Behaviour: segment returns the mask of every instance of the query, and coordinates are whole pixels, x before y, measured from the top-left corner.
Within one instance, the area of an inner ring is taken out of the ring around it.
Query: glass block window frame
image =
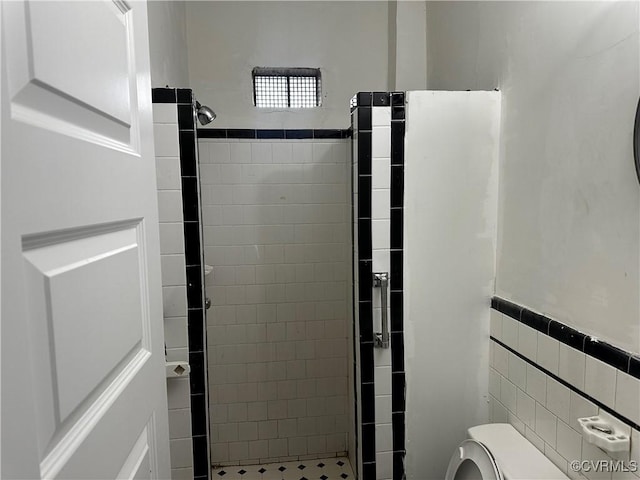
[[[288,68],[256,67],[252,70],[253,84],[253,95],[254,105],[259,108],[311,108],[321,106],[321,74],[319,68]]]

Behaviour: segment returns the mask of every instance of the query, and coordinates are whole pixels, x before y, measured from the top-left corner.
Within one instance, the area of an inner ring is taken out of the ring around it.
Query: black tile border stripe
[[[191,89],[187,88],[177,88],[176,90],[177,104],[187,104],[192,105],[194,104],[193,93]]]
[[[195,375],[190,375],[190,390],[192,398],[192,408],[194,407],[193,402],[193,396],[199,394],[205,394],[205,381],[203,373],[205,366],[205,355],[203,351],[198,352],[189,352],[189,364],[191,369],[191,373],[195,373]],[[206,422],[205,424],[200,426],[200,427],[205,429],[205,435],[206,433]],[[193,411],[191,416],[195,418]],[[197,433],[193,432],[194,436]]]
[[[178,120],[179,130],[186,130],[193,131],[195,128],[195,110],[191,104],[179,104],[177,107]]]
[[[375,423],[375,401],[367,400],[369,401],[363,401],[362,406],[362,424]],[[361,389],[363,399],[365,398],[370,399],[374,399],[374,382],[368,382],[366,383],[362,383]]]
[[[358,138],[352,140],[352,153],[357,145],[357,159],[352,157],[352,162],[357,162],[357,171],[351,168],[352,187],[357,186],[358,194],[357,212],[352,206],[352,224],[357,222],[358,230],[358,238],[353,238],[354,252],[353,262],[354,274],[357,269],[359,280],[357,285],[354,280],[352,292],[354,301],[353,332],[354,346],[360,353],[360,366],[354,360],[354,379],[358,378],[358,366],[360,382],[360,418],[358,418],[358,402],[354,405],[356,416],[355,422],[356,450],[361,452],[362,464],[362,472],[358,472],[358,461],[354,467],[356,476],[364,480],[375,479],[376,466],[375,433],[375,371],[374,349],[372,285],[373,281],[372,263],[372,227],[371,214],[372,200],[371,167],[371,107],[354,110],[351,116],[353,129],[354,119],[358,119]],[[358,306],[359,316],[355,315],[356,301]],[[359,331],[360,336],[356,339],[356,327]],[[357,245],[357,255],[354,254]]]
[[[359,107],[357,110],[358,128],[358,132],[363,131],[370,131],[372,128],[372,107]]]
[[[357,452],[360,447],[359,442],[359,425],[362,425],[361,415],[356,406],[362,405],[361,399],[358,393],[357,362],[357,350],[359,347],[359,340],[356,336],[356,321],[360,320],[356,317],[356,304],[355,289],[357,246],[355,240],[355,232],[356,224],[355,207],[352,203],[349,216],[350,220],[351,246],[351,252],[352,256],[351,260],[352,298],[352,309],[351,313],[352,325],[352,348],[353,356],[352,369],[354,402],[353,406],[354,416],[353,420],[354,436],[354,444],[356,463],[352,466],[357,479],[358,473],[358,469]],[[353,163],[355,156],[355,143],[352,139],[350,146],[351,161],[349,165],[351,193],[353,202],[353,197],[354,187],[357,181],[356,175],[354,173]],[[353,125],[353,115],[351,115],[351,125]]]
[[[183,230],[185,249],[188,312],[187,317],[189,362],[191,366],[190,379],[190,397],[194,478],[210,479],[210,467],[207,410],[207,366],[205,348],[206,343],[202,267],[203,262],[200,233],[200,201],[198,179],[197,138],[195,124],[195,113],[193,93],[191,89],[156,88],[152,90],[152,103],[176,103],[178,123],[183,212]]]
[[[391,124],[391,166],[404,165],[404,146],[405,126],[405,122],[392,119]],[[393,107],[394,109],[400,107]],[[395,94],[392,98],[395,98]]]
[[[389,92],[372,92],[372,98],[373,106],[390,106],[391,101],[390,96],[391,98],[391,93]]]
[[[376,462],[375,439],[375,423],[368,423],[362,425],[362,457],[363,463],[369,463],[373,464],[375,469]],[[375,476],[370,478],[368,477],[363,477],[363,480],[371,480],[375,479]]]
[[[195,266],[186,267],[186,277],[187,303],[189,308],[202,308],[203,285],[202,282],[202,268],[199,264]]]
[[[404,107],[405,103],[405,91],[394,91],[392,92],[359,92],[354,96],[356,107],[385,106]]]
[[[375,462],[363,462],[363,465],[362,480],[375,479],[376,477],[376,466]]]
[[[177,103],[176,90],[175,88],[152,88],[152,103]]]
[[[196,177],[190,177],[182,176],[181,182],[183,207],[183,221],[191,223],[199,223],[199,211],[198,178]]]
[[[284,130],[276,130],[270,129],[272,130],[266,129],[268,130],[256,130],[256,137],[259,139],[285,139],[285,134]]]
[[[197,137],[201,139],[206,138],[215,138],[219,139],[223,138],[232,139],[345,139],[351,137],[351,129],[250,129],[235,129],[213,128],[197,128]]]
[[[604,342],[598,341],[589,336],[586,336],[584,344],[584,353],[600,360],[628,374],[629,374],[629,369],[631,354],[613,345]]]
[[[532,311],[524,307],[499,297],[493,296],[490,307],[528,326],[565,344],[605,363],[640,380],[640,356],[634,354],[623,349],[577,330],[563,323]]]
[[[163,87],[164,88],[152,88],[152,103],[173,103],[190,105],[192,102],[193,94],[191,89]]]
[[[640,358],[633,356],[632,356],[630,360],[629,370],[629,374],[637,378],[640,378]]]
[[[358,176],[371,175],[372,161],[372,139],[371,132],[363,131],[358,131],[358,137],[357,141],[358,147]]]
[[[404,143],[405,129],[404,121],[405,115],[404,92],[393,92],[386,95],[373,93],[373,105],[393,105],[390,134],[391,155],[390,162],[391,173],[390,192],[390,308],[392,391],[392,432],[393,464],[393,480],[404,480],[405,475],[406,399],[406,381],[404,355],[403,286],[403,247],[404,201]],[[403,178],[393,180],[394,174]]]
[[[183,177],[197,177],[197,172],[196,149],[197,147],[195,133],[193,130],[179,130],[179,144],[181,175]]]
[[[633,421],[625,417],[608,406],[579,389],[546,369],[502,342],[494,337],[490,336],[491,340],[524,361],[542,372],[577,394],[588,400],[618,419],[636,430],[640,431],[640,426]]]
[[[211,465],[208,456],[209,443],[206,434],[201,436],[193,436],[193,450],[194,464],[193,469],[194,477],[198,477],[209,478],[211,471]]]
[[[367,106],[372,106],[372,98],[373,92],[357,92],[356,97],[357,101],[356,106],[360,107]]]

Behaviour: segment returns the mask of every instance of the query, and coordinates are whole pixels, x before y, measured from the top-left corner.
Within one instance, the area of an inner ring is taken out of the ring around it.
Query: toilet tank
[[[468,429],[469,438],[481,442],[492,454],[505,480],[568,480],[568,477],[510,424],[485,424]]]

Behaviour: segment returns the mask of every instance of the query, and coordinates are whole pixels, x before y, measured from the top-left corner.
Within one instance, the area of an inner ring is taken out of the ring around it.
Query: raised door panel
[[[132,46],[131,10],[125,2],[94,0],[82,2],[59,2],[37,1],[15,2],[7,7],[7,42],[9,62],[12,68],[8,72],[13,118],[43,128],[74,137],[136,151],[138,145],[137,130],[135,52]]]
[[[122,381],[131,381],[140,359],[149,355],[149,333],[150,325],[146,275],[142,267],[145,255],[144,244],[140,243],[142,225],[125,223],[92,228],[26,237],[23,242],[23,252],[25,260],[25,287],[29,305],[29,326],[36,348],[31,350],[40,425],[38,443],[42,460],[85,412],[101,408],[95,402],[105,392],[119,387],[113,382],[116,377],[128,374]]]

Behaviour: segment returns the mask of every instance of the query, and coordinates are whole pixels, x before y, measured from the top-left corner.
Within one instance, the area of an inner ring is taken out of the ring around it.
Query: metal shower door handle
[[[379,348],[389,348],[389,331],[387,309],[387,299],[388,283],[389,277],[388,272],[378,272],[373,274],[373,284],[374,288],[381,288],[381,328],[382,332],[378,332],[374,333],[374,345]]]

